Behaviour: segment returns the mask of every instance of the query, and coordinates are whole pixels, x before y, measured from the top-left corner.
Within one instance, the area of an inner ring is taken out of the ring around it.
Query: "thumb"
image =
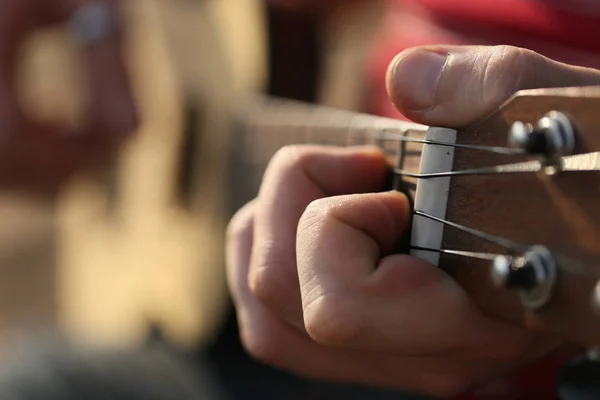
[[[395,105],[406,117],[421,123],[451,127],[461,127],[491,112],[517,91],[524,89],[595,85],[600,84],[600,70],[569,65],[552,60],[532,51],[510,46],[436,46],[434,47],[419,47],[407,50],[399,54],[390,65],[386,81],[389,95]]]

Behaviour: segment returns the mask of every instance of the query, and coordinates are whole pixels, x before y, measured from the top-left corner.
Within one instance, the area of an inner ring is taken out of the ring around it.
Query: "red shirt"
[[[371,93],[370,111],[376,114],[399,117],[399,113],[394,109],[387,97],[384,77],[389,63],[397,53],[410,47],[435,44],[478,44],[483,45],[508,44],[531,49],[554,59],[568,63],[600,68],[600,2],[595,0],[389,0],[389,9],[367,64]]]
[[[390,61],[402,50],[416,46],[436,44],[477,44],[484,45],[507,44],[531,49],[554,59],[572,64],[600,68],[600,1],[594,0],[389,0],[389,9],[367,63],[368,77],[370,85],[370,112],[387,117],[402,118],[390,102],[385,87],[385,74]],[[460,398],[465,400],[484,399],[552,399],[556,397],[556,375],[564,360],[549,357],[502,380],[490,384],[475,393]]]

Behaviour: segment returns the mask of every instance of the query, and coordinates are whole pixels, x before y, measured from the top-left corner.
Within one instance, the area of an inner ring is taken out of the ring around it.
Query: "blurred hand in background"
[[[53,188],[75,170],[89,163],[100,160],[110,154],[121,141],[134,131],[137,125],[137,116],[121,51],[121,35],[116,6],[119,0],[1,0],[0,5],[0,185],[5,185],[33,188]],[[90,96],[83,125],[75,130],[65,126],[52,126],[35,122],[23,113],[18,100],[17,91],[18,62],[22,45],[30,34],[41,28],[64,25],[85,59]]]

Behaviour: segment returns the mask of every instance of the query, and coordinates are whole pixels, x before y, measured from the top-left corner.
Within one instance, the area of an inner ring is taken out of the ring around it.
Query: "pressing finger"
[[[398,193],[377,193],[334,197],[313,202],[302,218],[298,231],[298,269],[306,329],[313,339],[321,344],[373,350],[397,349],[404,354],[417,354],[446,353],[458,350],[490,348],[500,343],[508,347],[502,349],[506,355],[522,351],[530,337],[517,330],[483,316],[456,282],[440,270],[420,260],[408,256],[388,255],[407,227],[409,211],[407,198]]]
[[[351,379],[374,379],[363,371],[363,363],[354,363],[352,357],[336,350],[322,347],[303,334],[276,317],[255,298],[248,287],[247,278],[253,240],[253,229],[256,200],[239,211],[229,224],[227,237],[226,258],[228,283],[236,306],[241,338],[245,347],[254,357],[266,363],[309,377],[339,381]]]
[[[249,276],[249,284],[254,294],[272,311],[295,326],[303,330],[302,312],[296,265],[296,231],[298,222],[306,207],[314,200],[327,196],[348,193],[370,192],[380,190],[383,186],[387,166],[384,155],[380,151],[367,148],[355,148],[343,149],[312,146],[290,146],[278,152],[271,162],[265,174],[259,195],[259,202],[256,210],[254,234],[255,241]]]

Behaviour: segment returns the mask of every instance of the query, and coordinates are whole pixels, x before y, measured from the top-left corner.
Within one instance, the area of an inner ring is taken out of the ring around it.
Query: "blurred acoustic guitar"
[[[372,20],[378,12],[355,8],[344,10],[336,19],[325,38],[327,58],[312,53],[312,48],[299,52],[307,36],[313,46],[324,37],[312,33],[314,26],[305,26],[302,18],[266,14],[260,2],[231,0],[189,1],[129,0],[127,4],[127,52],[142,119],[142,126],[134,139],[125,146],[117,162],[99,173],[83,173],[66,186],[57,202],[58,263],[56,296],[58,300],[57,320],[60,326],[78,340],[116,344],[136,344],[145,340],[149,331],[158,331],[169,341],[179,346],[193,347],[211,340],[217,334],[230,307],[224,272],[224,234],[230,211],[224,207],[229,184],[226,175],[229,151],[237,139],[230,131],[231,111],[240,93],[263,91],[269,76],[275,92],[285,95],[297,90],[345,108],[358,108],[360,104],[360,60],[367,43],[366,36],[373,28]],[[67,70],[66,76],[43,80],[54,85],[44,92],[55,97],[44,99],[44,104],[56,104],[56,93],[64,94],[69,109],[78,105],[77,87],[72,84],[76,69],[63,62],[54,70]],[[325,66],[319,84],[314,81],[316,64]],[[52,68],[39,68],[47,74]],[[269,33],[265,22],[272,24]]]
[[[390,161],[390,188],[404,191],[413,200],[413,229],[400,250],[427,260],[448,272],[467,290],[484,312],[534,330],[549,331],[583,347],[594,348],[600,343],[600,320],[597,311],[600,301],[598,293],[600,250],[600,131],[600,87],[543,89],[518,93],[493,114],[457,131],[444,128],[430,127],[283,100],[256,98],[229,108],[229,98],[223,101],[224,109],[236,111],[223,117],[236,123],[210,160],[227,172],[223,183],[199,191],[214,196],[209,204],[222,204],[226,198],[228,209],[208,207],[217,225],[211,226],[208,234],[195,233],[199,246],[211,246],[223,232],[224,217],[256,194],[262,173],[272,155],[283,146],[294,143],[316,143],[335,146],[369,144],[381,147]],[[210,287],[222,286],[222,270],[207,280],[197,279],[198,264],[174,257],[179,241],[161,223],[142,223],[152,212],[139,213],[135,232],[148,234],[136,246],[135,236],[128,235],[127,247],[139,249],[129,254],[139,256],[147,251],[152,257],[135,259],[125,257],[118,245],[120,235],[127,231],[117,213],[111,225],[120,229],[97,232],[97,237],[111,237],[111,247],[88,242],[80,247],[79,262],[71,262],[70,276],[76,277],[76,267],[89,262],[90,249],[102,255],[86,278],[70,278],[71,300],[80,299],[80,311],[69,314],[97,318],[106,309],[107,326],[136,334],[145,330],[148,320],[156,320],[182,340],[197,336],[198,329],[181,329],[182,323],[201,308],[188,307],[189,313],[176,314],[189,305],[208,304],[190,302],[197,293],[210,293]],[[122,290],[122,297],[114,296],[106,289],[125,280],[146,279],[150,273],[154,276],[138,295],[138,303],[131,301],[131,290]],[[157,200],[139,190],[131,209]],[[162,259],[154,250],[165,247],[161,240],[173,240],[174,250]],[[71,326],[79,326],[81,335],[103,325],[96,322],[76,324],[73,317]],[[173,302],[180,290],[190,290],[182,303]],[[182,213],[178,218],[186,221],[198,215]],[[127,316],[138,316],[129,324],[123,324]],[[168,196],[161,199],[162,204],[173,204]],[[138,175],[129,185],[141,185]],[[107,197],[90,195],[90,202]],[[123,303],[121,319],[115,313]],[[93,193],[94,185],[88,185],[88,194]],[[112,301],[116,303],[111,307],[101,307]],[[76,244],[70,254],[78,254]]]

